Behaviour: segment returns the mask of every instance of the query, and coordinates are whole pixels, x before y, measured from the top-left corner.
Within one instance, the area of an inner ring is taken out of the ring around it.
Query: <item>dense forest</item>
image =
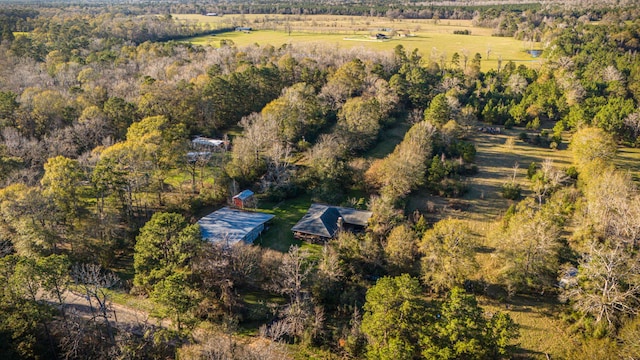
[[[550,357],[545,349],[526,349],[519,345],[525,329],[508,313],[511,305],[524,298],[550,305],[549,317],[559,318],[571,343],[554,358],[640,358],[640,198],[637,175],[614,166],[617,150],[640,147],[640,7],[544,6],[513,1],[506,5],[432,6],[418,5],[299,3],[295,8],[275,2],[195,4],[190,3],[62,5],[0,4],[0,283],[0,359],[151,359],[166,358],[229,359],[482,359]],[[183,39],[216,31],[206,25],[175,20],[170,14],[208,12],[341,14],[348,9],[351,16],[471,19],[475,26],[494,28],[494,35],[543,42],[543,64],[534,68],[505,61],[492,70],[482,71],[483,54],[456,53],[438,60],[399,45],[389,53],[357,47],[342,50],[328,44],[237,47],[227,42],[216,48],[193,45]],[[341,232],[326,244],[295,243],[289,247],[203,242],[196,219],[224,205],[243,188],[253,188],[262,204],[281,204],[300,199],[373,211],[366,233]],[[472,186],[467,180],[484,170],[477,165],[477,132],[516,130],[521,134],[506,141],[571,153],[572,163],[564,167],[549,160],[526,163],[527,179],[504,178],[500,194],[509,205],[487,232],[462,217],[440,217],[428,208],[408,212],[409,199],[418,192],[459,203]],[[193,157],[192,139],[198,135],[224,139],[229,146]],[[401,138],[377,159],[368,155],[401,128]],[[86,310],[70,304],[73,294],[87,300]],[[482,303],[497,303],[503,311],[486,310]],[[490,261],[479,261],[481,253],[490,253]]]

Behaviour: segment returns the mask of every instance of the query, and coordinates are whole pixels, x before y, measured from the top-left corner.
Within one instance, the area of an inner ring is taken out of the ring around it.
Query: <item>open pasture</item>
[[[254,44],[280,46],[284,44],[322,44],[345,48],[360,47],[383,51],[391,51],[398,45],[403,45],[407,52],[417,48],[423,57],[440,62],[443,57],[449,63],[454,52],[458,52],[462,58],[466,55],[470,60],[476,52],[482,55],[482,69],[486,70],[497,67],[500,58],[504,64],[508,61],[535,67],[539,62],[525,51],[540,45],[521,41],[512,38],[491,36],[492,29],[473,26],[470,20],[445,20],[405,19],[395,20],[384,18],[349,16],[305,15],[232,15],[218,16],[186,15],[178,14],[173,16],[177,19],[209,24],[212,29],[241,26],[250,27],[255,31],[245,32],[233,32],[192,38],[187,40],[195,44],[219,46],[221,40],[230,40],[239,47]],[[453,34],[457,30],[469,30],[471,35]],[[376,34],[385,34],[389,39],[374,39]]]
[[[469,221],[474,231],[482,235],[486,234],[493,225],[493,221],[497,220],[513,202],[502,197],[501,193],[502,185],[513,177],[515,172],[515,181],[520,184],[523,190],[523,196],[529,195],[529,182],[526,177],[527,169],[531,162],[541,163],[549,158],[557,168],[569,168],[572,160],[570,151],[566,150],[566,143],[562,144],[563,150],[554,150],[547,147],[542,147],[529,144],[517,139],[522,129],[507,129],[501,128],[501,134],[493,134],[477,132],[468,138],[476,145],[477,153],[475,162],[478,167],[478,173],[466,179],[469,191],[460,199],[447,199],[431,196],[424,192],[420,191],[410,197],[407,204],[407,212],[417,209],[423,212],[427,211],[427,202],[433,204],[438,214],[437,218],[451,217],[465,219]],[[505,144],[510,137],[516,141],[511,147]],[[537,132],[529,131],[531,137]]]

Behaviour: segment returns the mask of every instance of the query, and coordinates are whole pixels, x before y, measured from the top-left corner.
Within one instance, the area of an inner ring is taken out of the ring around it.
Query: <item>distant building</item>
[[[319,204],[312,204],[305,215],[292,229],[295,237],[299,239],[314,242],[324,242],[334,238],[339,231],[343,230],[355,232],[364,231],[373,212],[358,210],[352,208],[338,207]]]
[[[251,245],[265,229],[268,222],[275,217],[274,215],[257,212],[250,212],[224,207],[202,218],[197,222],[200,227],[202,238],[209,241],[218,242],[234,243],[242,241]]]
[[[369,36],[370,39],[375,40],[383,40],[390,39],[390,36],[382,33],[377,33],[377,34]]]
[[[233,197],[232,200],[233,205],[238,208],[252,207],[256,206],[255,205],[254,193],[250,190],[243,190],[243,191]]]
[[[191,142],[193,148],[197,149],[218,150],[223,150],[227,148],[228,142],[224,140],[214,139],[209,138],[200,136],[196,136]]]
[[[189,163],[204,162],[208,161],[210,158],[212,153],[208,151],[201,151],[197,152],[188,152],[187,155],[187,159]]]

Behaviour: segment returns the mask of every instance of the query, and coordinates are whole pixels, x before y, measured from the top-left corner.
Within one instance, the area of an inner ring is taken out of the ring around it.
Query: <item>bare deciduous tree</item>
[[[640,262],[637,257],[621,244],[602,245],[594,242],[590,246],[588,252],[581,258],[577,277],[566,287],[561,295],[561,300],[568,300],[572,302],[574,309],[594,317],[596,322],[606,321],[607,325],[611,328],[618,326],[623,315],[633,315],[637,313],[637,307],[640,302]]]
[[[267,159],[267,170],[265,175],[260,180],[262,191],[267,191],[268,189],[286,186],[290,182],[293,169],[293,159],[291,155],[292,151],[291,147],[288,145],[284,145],[279,142],[275,142],[267,151],[266,155]]]
[[[292,303],[301,303],[306,292],[304,285],[312,270],[312,264],[307,251],[297,246],[291,246],[288,253],[284,256],[281,270],[283,278],[281,292],[289,297]]]
[[[117,318],[116,313],[112,306],[110,298],[109,290],[116,287],[120,283],[120,279],[112,272],[104,271],[100,265],[94,264],[77,264],[72,268],[71,275],[76,284],[80,287],[89,303],[93,321],[103,320],[104,325],[107,330],[111,343],[115,345],[115,337],[111,321],[111,317],[117,324]]]
[[[553,161],[549,159],[545,159],[540,169],[532,178],[531,188],[538,200],[539,205],[542,205],[543,199],[549,195],[554,191],[567,182],[569,178],[563,170],[557,168],[553,165]]]
[[[554,285],[558,269],[558,252],[560,248],[559,238],[560,230],[555,220],[545,211],[537,210],[538,206],[534,206],[534,200],[530,198],[522,202],[518,207],[517,212],[510,220],[506,230],[498,235],[500,247],[497,255],[504,264],[500,277],[505,283],[511,296],[524,289],[541,290]]]
[[[640,137],[640,112],[634,112],[627,116],[624,120],[624,124],[631,129],[633,133],[634,139],[638,138],[639,135]]]
[[[586,201],[583,211],[584,219],[583,226],[591,227],[601,237],[624,243],[628,246],[636,247],[640,239],[640,195],[635,185],[629,175],[612,169],[600,169],[600,172],[584,179],[586,184],[583,188]]]
[[[513,73],[509,78],[507,82],[507,85],[510,90],[515,94],[519,95],[523,94],[526,89],[528,85],[527,80],[521,75],[517,73]]]

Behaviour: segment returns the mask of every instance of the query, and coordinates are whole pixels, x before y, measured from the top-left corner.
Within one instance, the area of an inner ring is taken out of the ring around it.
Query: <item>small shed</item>
[[[227,207],[224,207],[202,218],[198,221],[203,239],[214,242],[224,241],[228,243],[235,243],[241,241],[251,244],[265,229],[268,222],[275,217],[274,215],[265,213],[244,211]]]
[[[362,231],[366,228],[369,219],[372,215],[372,212],[359,210],[351,208],[323,205],[313,203],[305,215],[292,229],[295,237],[302,240],[307,240],[313,242],[324,242],[335,237],[338,232],[342,230],[357,232]]]
[[[243,209],[243,208],[248,207],[252,207],[255,205],[254,194],[252,191],[247,189],[248,190],[244,190],[232,198],[232,202],[235,207]]]

